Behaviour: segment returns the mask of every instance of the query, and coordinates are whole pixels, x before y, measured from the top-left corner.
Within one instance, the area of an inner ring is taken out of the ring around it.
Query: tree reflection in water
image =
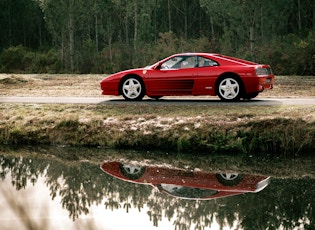
[[[0,157],[0,176],[2,181],[11,174],[13,187],[17,190],[23,190],[29,183],[36,184],[39,176],[44,176],[46,184],[50,191],[51,198],[54,199],[58,194],[61,198],[62,207],[68,211],[70,219],[75,220],[83,214],[87,214],[93,204],[102,205],[109,210],[124,210],[128,213],[132,207],[142,211],[148,209],[147,214],[154,226],[159,226],[160,221],[166,219],[173,222],[174,229],[202,229],[210,227],[215,220],[221,227],[226,226],[245,229],[275,229],[281,226],[285,229],[292,229],[301,225],[306,229],[315,229],[314,214],[315,198],[314,193],[315,185],[314,180],[305,178],[297,180],[289,179],[273,179],[272,184],[263,191],[257,194],[249,194],[207,201],[195,201],[178,199],[162,194],[148,186],[125,182],[104,174],[97,165],[86,162],[71,164],[54,159],[47,160],[43,159],[10,157]]]

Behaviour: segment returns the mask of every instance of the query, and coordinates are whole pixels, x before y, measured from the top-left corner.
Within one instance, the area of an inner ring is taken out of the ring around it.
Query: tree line
[[[0,0],[0,72],[50,73],[110,73],[124,69],[148,65],[171,54],[179,52],[214,52],[272,65],[275,73],[282,74],[315,75],[315,0],[163,0],[22,0]]]

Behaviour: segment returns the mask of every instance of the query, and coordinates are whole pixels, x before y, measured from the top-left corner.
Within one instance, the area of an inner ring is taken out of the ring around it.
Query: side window
[[[198,66],[201,67],[217,66],[219,65],[217,62],[207,58],[202,57],[198,57]]]
[[[197,56],[179,56],[168,60],[161,65],[161,69],[176,69],[193,68],[198,67],[198,65]]]
[[[176,69],[177,67],[176,68],[177,63],[181,62],[182,60],[182,58],[180,57],[175,57],[173,58],[172,58],[168,60],[161,65],[161,69]]]
[[[180,64],[180,68],[179,66],[180,69],[189,68],[193,68],[198,67],[197,57],[195,56],[188,56],[184,58]]]

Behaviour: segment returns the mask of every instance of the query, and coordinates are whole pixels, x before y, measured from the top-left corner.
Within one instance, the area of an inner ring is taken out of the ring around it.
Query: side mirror
[[[161,70],[161,64],[159,63],[155,68],[155,70]]]

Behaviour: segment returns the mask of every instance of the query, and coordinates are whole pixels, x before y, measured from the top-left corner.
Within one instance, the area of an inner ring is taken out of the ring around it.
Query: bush
[[[60,52],[57,50],[53,49],[49,50],[50,51],[40,53],[36,53],[35,57],[33,60],[32,64],[28,67],[29,71],[27,72],[36,73],[48,73],[52,74],[56,73],[60,73],[63,71],[62,64],[60,60]]]
[[[275,74],[280,75],[315,75],[315,32],[310,32],[304,39],[294,34],[284,36],[275,38],[269,43],[261,46],[257,48],[257,60],[260,62],[266,63],[271,65]]]
[[[28,53],[27,49],[21,45],[18,46],[12,47],[10,47],[2,51],[0,58],[0,62],[1,64],[0,68],[1,72],[12,73],[20,72],[24,72],[25,71],[27,66],[32,60],[34,54],[30,53]]]
[[[62,65],[60,61],[60,55],[58,50],[52,49],[47,51],[41,52],[34,52],[29,50],[21,45],[14,47],[10,47],[2,51],[0,55],[0,71],[7,73],[58,73],[62,72]]]

